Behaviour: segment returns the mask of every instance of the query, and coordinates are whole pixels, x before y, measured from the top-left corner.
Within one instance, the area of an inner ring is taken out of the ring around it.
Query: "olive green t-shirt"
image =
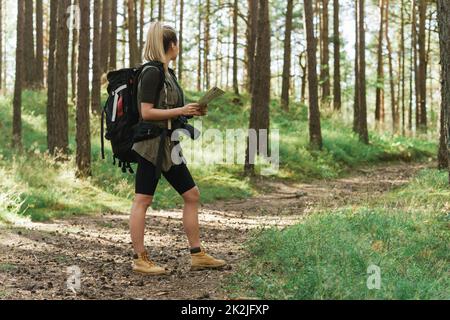
[[[169,109],[184,106],[184,95],[181,88],[178,84],[176,79],[172,74],[173,70],[166,73],[165,84],[161,90],[159,99],[157,102],[157,88],[161,77],[159,69],[155,67],[148,67],[144,71],[138,91],[138,95],[139,111],[142,103],[152,103],[154,108],[163,109]],[[142,141],[133,144],[133,150],[156,166],[160,137]],[[167,172],[174,165],[179,164],[172,161],[172,150],[175,146],[176,141],[171,141],[170,135],[165,139],[162,163],[162,171]],[[159,121],[147,121],[155,124],[162,128],[169,128],[169,120],[163,120]],[[178,145],[180,158],[184,160],[180,147]]]

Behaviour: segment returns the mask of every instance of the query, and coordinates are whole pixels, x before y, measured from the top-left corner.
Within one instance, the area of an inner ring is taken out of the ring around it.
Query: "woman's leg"
[[[200,193],[198,187],[195,186],[191,189],[183,194],[182,195],[184,200],[183,219],[183,223],[185,232],[187,236],[189,242],[190,248],[196,248],[200,247],[200,235],[198,217],[198,210],[200,198]]]
[[[129,225],[130,227],[130,232],[134,250],[136,254],[142,254],[145,250],[144,242],[145,224],[145,219],[147,210],[152,203],[153,197],[158,181],[155,177],[155,168],[153,164],[142,157],[138,155],[138,165],[136,174],[135,189],[135,198],[132,205]]]
[[[183,198],[184,202],[183,217],[183,225],[191,248],[196,248],[200,247],[200,237],[198,217],[198,212],[200,197],[200,193],[186,165],[184,164],[172,166],[169,171],[163,173],[166,179]]]
[[[130,222],[129,223],[131,237],[134,250],[136,254],[144,253],[145,249],[144,242],[145,224],[145,220],[147,209],[151,205],[153,197],[148,195],[136,194],[133,203],[131,210]]]

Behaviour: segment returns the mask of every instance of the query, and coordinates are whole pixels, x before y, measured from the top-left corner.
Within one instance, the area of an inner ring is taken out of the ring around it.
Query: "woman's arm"
[[[144,121],[148,121],[151,120],[155,121],[162,120],[166,120],[178,117],[179,116],[199,116],[203,115],[198,104],[196,103],[192,103],[182,107],[170,109],[160,109],[154,108],[154,103],[141,103],[141,115]]]

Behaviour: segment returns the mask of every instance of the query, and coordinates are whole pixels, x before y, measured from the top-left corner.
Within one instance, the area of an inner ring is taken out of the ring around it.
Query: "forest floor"
[[[281,227],[298,223],[318,210],[336,208],[347,205],[364,203],[408,182],[421,169],[433,165],[433,163],[387,163],[380,165],[355,169],[353,173],[342,178],[330,180],[318,180],[308,183],[287,183],[278,181],[264,182],[262,187],[271,190],[265,194],[242,200],[217,201],[201,207],[200,216],[203,239],[206,249],[217,257],[226,259],[229,263],[228,267],[220,271],[189,272],[189,256],[181,220],[181,210],[150,210],[147,217],[146,242],[152,259],[170,269],[170,275],[157,277],[144,277],[130,272],[131,253],[128,229],[128,213],[112,212],[95,215],[75,216],[44,223],[36,223],[21,218],[7,226],[0,226],[0,299],[228,299],[227,293],[222,288],[223,282],[245,255],[244,244],[258,229],[272,226]],[[68,274],[66,269],[71,266],[78,266],[81,270],[81,287],[78,292],[68,291],[66,283]]]

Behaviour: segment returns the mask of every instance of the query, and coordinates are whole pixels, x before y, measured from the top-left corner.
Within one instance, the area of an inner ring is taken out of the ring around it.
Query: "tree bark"
[[[322,0],[321,32],[320,36],[321,42],[321,53],[322,51],[321,60],[321,75],[320,73],[322,92],[322,102],[328,103],[330,96],[331,88],[330,84],[329,51],[329,0]]]
[[[395,92],[395,86],[393,66],[393,52],[390,38],[389,33],[389,15],[390,1],[386,0],[386,9],[385,13],[386,17],[386,25],[385,32],[386,42],[388,54],[389,79],[390,87],[391,109],[392,119],[392,129],[395,134],[398,130],[397,104]]]
[[[111,30],[109,44],[110,44],[109,55],[109,69],[114,71],[117,67],[117,36],[118,32],[117,25],[117,16],[118,12],[117,7],[117,0],[110,0],[111,2]]]
[[[419,0],[419,31],[418,38],[423,41],[419,41],[419,61],[418,74],[419,82],[418,86],[419,92],[419,101],[420,115],[419,128],[423,131],[427,131],[427,120],[426,97],[426,40],[426,32],[425,27],[427,7],[427,0]]]
[[[86,177],[91,175],[91,154],[90,131],[89,104],[89,66],[90,44],[90,0],[79,0],[80,4],[80,30],[78,62],[78,82],[76,118],[76,154],[77,176],[82,177]]]
[[[179,40],[178,38],[179,44],[178,66],[178,80],[181,84],[182,83],[183,75],[183,35],[184,29],[183,31],[184,21],[184,0],[180,0],[180,11],[179,32]]]
[[[55,111],[54,112],[55,104],[55,61],[56,45],[57,33],[58,13],[59,1],[50,1],[50,22],[49,45],[48,61],[47,76],[47,106],[46,110],[47,130],[47,145],[49,152],[55,144],[55,136],[54,127],[55,129],[54,121],[55,121],[54,117]]]
[[[164,0],[159,0],[158,5],[158,19],[159,21],[163,21],[164,19]]]
[[[202,15],[203,9],[202,0],[199,0],[198,7],[198,34],[196,38],[197,38],[198,48],[198,52],[197,73],[197,91],[201,91],[202,89],[202,49],[201,45],[202,41],[201,34],[202,34],[201,25],[202,27],[203,13]]]
[[[366,144],[369,143],[367,123],[367,109],[366,86],[366,64],[365,51],[366,47],[365,40],[365,0],[359,0],[359,17],[358,21],[359,25],[359,55],[358,59],[359,67],[359,120],[359,137],[362,142]]]
[[[300,99],[300,103],[305,105],[306,101],[306,93],[307,73],[307,53],[306,51],[302,51],[299,56],[299,63],[301,71],[301,80]]]
[[[401,0],[401,9],[400,18],[401,22],[400,31],[400,37],[399,70],[399,91],[398,95],[399,99],[399,109],[401,105],[401,119],[402,135],[405,135],[406,131],[405,114],[405,24],[404,11],[405,1]]]
[[[263,142],[259,134],[261,130],[267,130],[267,139],[269,135],[270,120],[269,113],[270,91],[270,85],[271,75],[270,71],[271,57],[271,38],[270,29],[269,6],[268,0],[259,0],[257,48],[255,59],[255,67],[258,71],[258,77],[255,77],[252,93],[249,129],[256,130],[256,140],[257,146],[250,146],[250,139],[247,139],[246,159],[245,163],[244,170],[247,175],[254,175],[254,166],[256,154],[261,151],[258,146]],[[265,142],[268,147],[268,138]]]
[[[75,26],[75,19],[72,19],[72,38],[71,59],[71,97],[72,101],[75,101],[76,97],[77,77],[77,66],[78,60],[77,53],[78,47],[77,49],[78,41],[78,31],[79,31]],[[74,5],[79,5],[79,0],[74,0]]]
[[[383,49],[384,27],[385,19],[385,15],[384,11],[385,5],[384,0],[379,0],[380,18],[380,22],[378,36],[377,59],[377,79],[376,96],[375,115],[375,119],[377,122],[384,123],[384,72]]]
[[[334,8],[333,11],[334,16],[333,21],[333,30],[334,36],[333,34],[334,54],[334,68],[333,91],[333,109],[339,111],[341,108],[342,101],[341,92],[341,78],[340,74],[341,70],[340,53],[340,34],[339,29],[340,23],[340,7],[339,0],[334,0],[333,5]]]
[[[24,42],[27,46],[27,50],[24,49],[24,59],[25,77],[24,86],[27,88],[31,88],[35,85],[36,67],[35,56],[34,33],[34,11],[33,0],[25,0],[25,11],[24,38]]]
[[[205,14],[204,19],[205,23],[204,26],[205,30],[204,31],[204,48],[203,52],[204,56],[203,61],[204,65],[203,70],[204,68],[205,86],[208,90],[210,86],[210,63],[209,59],[210,45],[210,9],[211,3],[210,5],[210,0],[206,0]]]
[[[93,50],[92,73],[91,106],[92,113],[96,114],[100,114],[101,108],[101,75],[100,52],[100,31],[101,9],[101,0],[94,0],[93,23],[93,41],[92,46]]]
[[[248,0],[247,28],[246,34],[247,40],[246,54],[247,58],[247,83],[246,85],[248,93],[252,91],[252,85],[254,77],[253,70],[256,48],[257,27],[258,11],[258,0]]]
[[[150,0],[150,21],[152,21],[153,23],[154,17],[155,6],[154,1],[156,0]]]
[[[54,135],[55,133],[54,145],[50,146],[50,152],[55,155],[60,152],[65,156],[68,152],[68,71],[69,39],[69,28],[67,28],[67,21],[69,17],[67,10],[71,2],[70,0],[61,0],[58,9],[58,25],[56,51],[55,74],[55,103],[53,111],[54,111]]]
[[[0,0],[0,91],[2,90],[3,86],[3,42],[3,2]]]
[[[307,55],[308,77],[309,99],[309,128],[310,144],[313,148],[320,149],[322,148],[322,141],[320,117],[318,94],[317,58],[316,56],[317,52],[317,40],[314,34],[313,11],[312,0],[304,0],[304,15],[307,40]]]
[[[22,91],[24,71],[24,27],[25,23],[24,18],[24,11],[25,9],[23,0],[17,0],[17,8],[18,12],[17,17],[17,29],[16,52],[15,80],[13,104],[13,116],[12,139],[12,147],[20,149],[22,146],[22,123],[21,118],[22,96]]]
[[[135,0],[128,0],[128,20],[129,42],[130,62],[130,66],[133,67],[139,64],[138,44],[137,37],[136,27],[135,4]]]
[[[100,55],[100,60],[101,70],[102,74],[108,72],[109,60],[108,62],[110,45],[109,43],[110,37],[110,28],[111,0],[103,0],[102,10],[101,27],[101,33],[100,44],[101,48]]]
[[[353,130],[355,133],[359,133],[359,27],[358,18],[359,20],[358,12],[359,0],[355,0],[355,45],[354,78],[355,82],[354,89],[354,105],[353,112],[354,110],[353,119]]]
[[[283,66],[282,81],[281,106],[284,111],[289,111],[289,92],[291,76],[291,39],[293,20],[293,0],[288,0],[287,5],[285,25],[284,50]]]
[[[42,89],[44,81],[44,43],[43,20],[43,0],[37,0],[36,3],[36,65],[35,86]]]
[[[450,107],[450,3],[446,0],[438,0],[437,4],[438,8],[437,10],[439,29],[441,76],[442,81],[441,84],[441,114],[445,124],[442,128],[441,126],[440,149],[442,153],[446,148],[446,156],[440,156],[442,157],[439,162],[440,167],[449,170],[449,184],[450,182],[450,172],[449,168],[450,150],[450,146],[448,143],[449,139]]]
[[[419,81],[418,68],[417,59],[418,61],[417,41],[418,43],[417,34],[417,7],[416,0],[412,0],[412,19],[411,23],[412,33],[412,47],[413,61],[412,61],[414,77],[414,81],[415,103],[415,120],[416,132],[420,126],[420,92],[418,88]],[[411,118],[412,116],[412,109],[411,111]]]
[[[144,27],[145,7],[145,0],[140,0],[139,13],[140,11],[139,22],[139,52],[143,53],[144,43],[145,45],[144,32]]]
[[[235,94],[239,96],[238,74],[238,55],[237,57],[238,49],[238,0],[234,0],[233,9],[233,89]]]

